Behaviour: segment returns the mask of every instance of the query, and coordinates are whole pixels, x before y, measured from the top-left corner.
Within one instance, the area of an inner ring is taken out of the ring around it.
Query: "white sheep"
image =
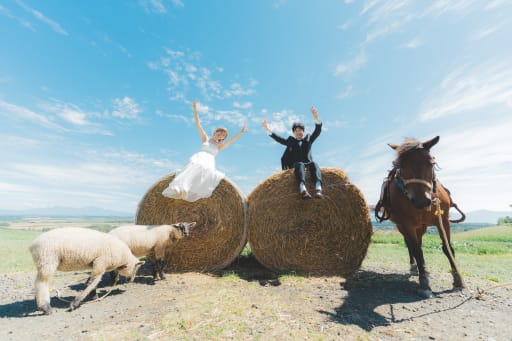
[[[37,277],[35,283],[37,308],[45,314],[51,314],[49,285],[56,271],[76,271],[92,269],[86,288],[70,303],[70,310],[77,308],[80,304],[98,285],[104,273],[117,269],[121,275],[127,277],[130,281],[134,279],[137,269],[145,263],[133,255],[127,245],[114,236],[91,229],[69,227],[53,229],[38,236],[29,247],[32,257],[37,269]]]
[[[145,257],[152,258],[153,272],[153,278],[156,279],[158,274],[161,279],[166,279],[163,272],[164,264],[164,260],[166,249],[170,248],[180,239],[189,235],[189,229],[195,225],[195,222],[182,222],[177,224],[167,225],[124,225],[116,228],[109,232],[111,234],[117,237],[126,243],[132,252],[137,257]]]

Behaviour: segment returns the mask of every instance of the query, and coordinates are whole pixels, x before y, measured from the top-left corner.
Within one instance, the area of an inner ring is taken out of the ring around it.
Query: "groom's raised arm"
[[[284,138],[274,133],[268,128],[268,124],[266,119],[263,119],[262,124],[263,127],[268,135],[280,144],[287,145],[287,139]]]

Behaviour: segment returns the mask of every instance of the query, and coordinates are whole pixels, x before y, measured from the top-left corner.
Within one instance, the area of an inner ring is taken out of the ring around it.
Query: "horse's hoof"
[[[434,297],[433,296],[433,294],[431,290],[425,289],[418,289],[417,293],[418,293],[419,296],[426,299]]]

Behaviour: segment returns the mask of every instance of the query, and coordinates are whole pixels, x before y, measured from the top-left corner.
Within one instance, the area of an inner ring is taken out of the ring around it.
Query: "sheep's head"
[[[190,228],[191,228],[196,225],[196,222],[180,222],[182,223],[173,224],[174,230],[178,232],[174,234],[174,235],[176,239],[180,239],[184,237],[188,237],[189,236]]]
[[[138,270],[145,262],[138,259],[134,256],[133,255],[133,259],[130,262],[119,267],[118,268],[119,274],[127,278],[128,282],[132,282],[135,277]]]

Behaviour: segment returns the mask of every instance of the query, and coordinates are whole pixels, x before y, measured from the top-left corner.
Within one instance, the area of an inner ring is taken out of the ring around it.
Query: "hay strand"
[[[139,204],[136,219],[136,224],[169,224],[187,221],[197,221],[196,227],[192,228],[189,237],[178,241],[174,247],[167,252],[165,259],[165,271],[197,271],[202,272],[222,269],[230,264],[240,253],[246,242],[246,198],[228,178],[223,178],[210,197],[193,202],[188,202],[183,200],[166,198],[161,194],[176,175],[173,173],[157,181],[148,191]]]
[[[248,197],[249,210],[248,217],[248,241],[255,257],[261,264],[274,271],[296,271],[302,273],[322,275],[339,275],[346,276],[359,268],[367,252],[372,232],[372,227],[366,202],[360,190],[350,182],[347,176],[342,170],[334,168],[322,168],[324,199],[302,200],[299,195],[297,181],[292,170],[287,170],[273,175],[258,185]],[[307,183],[308,191],[313,194],[314,184]]]

